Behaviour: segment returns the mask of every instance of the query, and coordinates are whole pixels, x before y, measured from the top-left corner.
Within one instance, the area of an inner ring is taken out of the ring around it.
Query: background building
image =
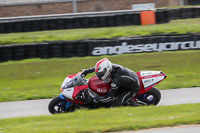
[[[103,11],[122,10],[129,10],[133,4],[151,3],[155,3],[156,7],[176,6],[180,6],[190,4],[200,4],[200,0],[0,0],[0,17],[9,17],[22,16],[39,15],[56,14],[60,14],[78,12],[94,12]]]

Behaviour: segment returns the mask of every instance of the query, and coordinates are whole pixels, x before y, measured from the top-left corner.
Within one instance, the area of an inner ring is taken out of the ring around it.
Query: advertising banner
[[[101,55],[114,55],[121,54],[136,53],[153,52],[170,51],[185,50],[189,50],[200,49],[200,40],[199,38],[184,36],[180,37],[174,36],[170,36],[172,37],[165,37],[167,38],[161,37],[156,37],[157,39],[156,41],[155,37],[153,41],[152,42],[152,38],[134,39],[114,41],[107,42],[103,41],[100,43],[96,43],[95,45],[91,45],[90,48],[90,55],[96,56]]]

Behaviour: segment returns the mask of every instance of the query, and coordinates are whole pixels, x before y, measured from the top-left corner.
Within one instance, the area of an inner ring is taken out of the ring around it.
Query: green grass
[[[186,5],[182,6],[174,6],[160,7],[156,9],[158,9],[162,8],[160,9],[165,8],[169,8],[167,9],[173,8],[171,9],[176,8],[185,8],[196,7],[200,7],[200,5]]]
[[[20,61],[12,61],[0,63],[0,102],[7,101],[23,100],[32,99],[48,98],[57,96],[60,92],[60,86],[66,76],[69,74],[78,73],[76,72],[80,71],[85,68],[93,67],[97,61],[104,57],[102,56],[98,57],[71,58],[36,59],[32,59]],[[160,70],[165,72],[169,77],[157,86],[160,89],[167,89],[187,87],[193,87],[200,86],[200,51],[195,50],[193,51],[165,52],[148,53],[136,54],[119,55],[113,56],[107,56],[111,61],[111,62],[123,65],[135,71],[144,70]],[[87,75],[87,79],[88,78],[95,74]]]
[[[188,104],[168,106],[162,106],[154,107],[156,106],[144,107],[124,107],[108,109],[86,110],[80,110],[73,113],[55,115],[51,116],[42,116],[22,118],[0,119],[0,132],[11,133],[95,133],[116,131],[129,130],[136,130],[157,127],[172,126],[186,124],[200,124],[200,103],[196,104]]]
[[[19,44],[26,43],[39,42],[48,41],[69,40],[87,39],[102,38],[106,38],[125,37],[139,35],[150,35],[154,34],[173,33],[177,33],[181,34],[186,33],[191,33],[200,32],[200,18],[195,18],[197,19],[192,19],[176,20],[169,22],[171,23],[153,25],[141,26],[123,26],[119,27],[99,28],[79,29],[64,30],[46,31],[35,32],[19,33],[4,34],[0,34],[0,43],[1,45],[6,44]]]

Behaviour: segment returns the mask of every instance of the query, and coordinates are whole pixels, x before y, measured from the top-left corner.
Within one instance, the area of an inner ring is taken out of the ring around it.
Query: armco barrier
[[[132,53],[155,52],[167,51],[188,50],[195,50],[200,49],[200,33],[194,34],[168,34],[148,36],[143,36],[125,37],[114,39],[93,39],[89,40],[67,41],[61,41],[47,42],[39,43],[12,45],[0,45],[0,61],[19,60],[23,59],[36,58],[42,58],[65,57],[75,57],[94,56],[105,55],[128,54]]]

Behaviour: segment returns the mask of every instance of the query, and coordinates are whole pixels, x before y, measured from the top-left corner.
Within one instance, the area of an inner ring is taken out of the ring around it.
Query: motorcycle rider
[[[96,63],[95,67],[87,69],[82,72],[82,76],[86,76],[89,73],[95,72],[97,77],[105,82],[111,82],[111,88],[108,93],[104,96],[90,97],[92,96],[82,97],[82,100],[86,103],[112,103],[112,106],[118,106],[125,105],[132,97],[136,95],[139,90],[140,86],[140,83],[138,79],[137,74],[133,71],[127,68],[117,64],[112,64],[109,60],[108,58],[105,58],[100,60]]]

